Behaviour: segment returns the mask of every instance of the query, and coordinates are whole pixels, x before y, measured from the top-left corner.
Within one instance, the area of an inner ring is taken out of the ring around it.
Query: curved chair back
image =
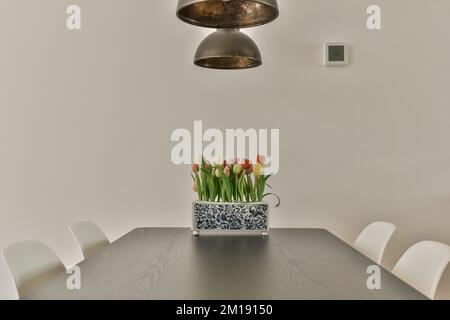
[[[450,247],[445,244],[433,241],[423,241],[414,245],[407,250],[399,260],[392,271],[395,275],[409,284],[428,297],[433,300],[441,277],[446,267],[450,260]]]
[[[27,282],[50,272],[57,272],[66,270],[60,259],[52,249],[42,242],[36,241],[24,241],[9,245],[2,249],[2,254],[8,266],[16,286],[18,292],[20,297],[21,287]]]
[[[80,247],[85,259],[93,255],[110,243],[108,239],[102,230],[95,224],[91,222],[78,222],[73,224],[69,227]]]
[[[363,230],[354,243],[354,248],[356,249],[378,264],[381,264],[382,258],[386,247],[388,243],[396,228],[396,226],[391,223],[385,222],[374,222],[369,225]]]

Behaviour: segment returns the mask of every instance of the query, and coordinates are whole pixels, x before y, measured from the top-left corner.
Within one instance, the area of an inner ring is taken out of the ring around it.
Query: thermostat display
[[[341,43],[326,43],[324,47],[324,64],[328,66],[344,66],[348,64],[348,48],[347,44]]]

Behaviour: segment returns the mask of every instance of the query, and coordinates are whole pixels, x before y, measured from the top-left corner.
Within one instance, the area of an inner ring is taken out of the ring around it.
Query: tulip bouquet
[[[261,202],[266,196],[275,194],[269,193],[265,193],[266,187],[272,188],[267,183],[271,175],[264,175],[265,158],[259,155],[255,164],[246,159],[241,162],[237,159],[233,161],[226,161],[220,164],[211,164],[203,159],[200,164],[196,164],[192,165],[193,191],[197,193],[199,201],[214,202],[238,203]]]
[[[269,205],[262,200],[267,196],[272,195],[278,199],[277,208],[281,202],[278,196],[272,193],[265,193],[266,187],[272,188],[267,183],[271,175],[264,175],[265,161],[264,156],[258,156],[255,164],[248,160],[237,160],[214,164],[202,159],[201,163],[192,165],[193,191],[198,195],[198,201],[193,202],[193,223],[192,228],[194,236],[199,236],[201,231],[243,231],[260,232],[264,236],[268,235],[269,225]]]

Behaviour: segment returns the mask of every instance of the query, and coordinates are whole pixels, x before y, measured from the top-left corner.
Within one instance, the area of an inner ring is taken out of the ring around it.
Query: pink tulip
[[[264,166],[266,161],[266,157],[261,155],[258,155],[257,158],[257,163],[258,163]]]
[[[230,177],[231,173],[230,171],[230,167],[228,166],[226,166],[224,170],[224,173],[226,177]]]
[[[199,165],[197,164],[193,164],[192,167],[192,172],[194,173],[198,173],[200,168],[199,169]]]

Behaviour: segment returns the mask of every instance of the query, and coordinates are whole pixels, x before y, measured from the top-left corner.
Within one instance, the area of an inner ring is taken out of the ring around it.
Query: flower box
[[[193,203],[192,217],[193,219],[192,226],[193,234],[197,237],[202,231],[231,232],[259,232],[264,236],[268,235],[269,225],[269,205],[265,202],[231,203],[197,201]]]
[[[193,202],[192,215],[192,233],[197,236],[204,231],[237,232],[259,232],[264,236],[268,236],[269,224],[269,205],[262,200],[268,196],[275,196],[278,201],[277,208],[280,204],[280,199],[275,193],[265,193],[266,187],[272,188],[267,183],[271,175],[264,175],[265,157],[258,155],[255,163],[245,158],[242,162],[237,159],[212,164],[203,158],[200,164],[192,164],[193,191],[197,194],[198,201]]]

